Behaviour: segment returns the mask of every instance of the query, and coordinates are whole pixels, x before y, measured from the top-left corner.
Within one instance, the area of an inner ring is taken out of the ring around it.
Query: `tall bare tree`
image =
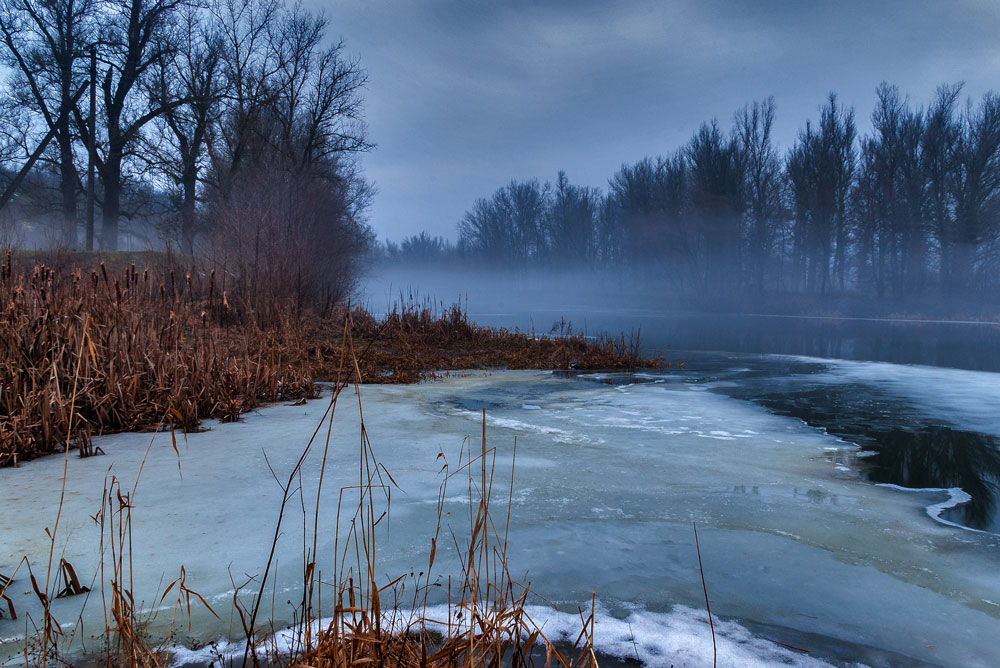
[[[74,154],[75,137],[72,114],[79,90],[86,80],[87,50],[94,38],[95,0],[1,0],[0,5],[0,33],[6,47],[0,56],[4,64],[12,70],[14,82],[12,89],[20,105],[38,115],[42,127],[54,140],[57,154],[54,159],[59,176],[60,205],[63,243],[74,247],[76,243],[78,177]]]
[[[184,99],[166,100],[150,99],[143,85],[144,80],[154,75],[164,59],[171,58],[177,48],[177,36],[174,23],[178,9],[186,5],[188,0],[103,0],[101,16],[102,32],[98,58],[100,62],[99,84],[103,116],[104,154],[96,160],[103,187],[101,247],[105,250],[117,250],[126,160],[136,146],[145,126],[170,108],[181,104]],[[82,117],[77,123],[83,125]]]
[[[953,233],[954,270],[953,277],[955,287],[974,288],[978,251],[991,227],[988,213],[1000,195],[1000,95],[991,92],[985,95],[978,106],[969,103],[961,118],[960,132],[955,147],[954,193],[955,203],[955,221]]]
[[[747,252],[745,258],[751,284],[757,292],[763,292],[766,270],[771,263],[773,248],[782,210],[781,163],[772,136],[776,108],[773,96],[761,102],[756,101],[737,112],[735,120],[736,131],[744,164],[744,192],[747,222],[745,235]]]
[[[170,56],[159,61],[154,75],[147,82],[148,94],[152,104],[164,111],[157,121],[147,155],[158,169],[164,173],[176,189],[174,197],[179,218],[180,241],[185,252],[194,253],[197,224],[198,187],[201,180],[211,136],[221,119],[221,102],[227,88],[221,64],[222,42],[212,15],[197,7],[184,7],[179,18],[176,35],[178,39],[177,48]]]
[[[835,284],[842,290],[847,287],[847,255],[850,238],[848,212],[849,194],[854,181],[856,165],[854,113],[852,109],[845,110],[839,105],[835,94],[831,94],[823,108],[818,129],[808,123],[790,152],[786,165],[795,210],[795,242],[798,270],[807,290],[824,294]]]
[[[222,0],[214,11],[220,27],[222,72],[227,81],[218,130],[211,134],[210,204],[209,219],[218,252],[228,262],[248,268],[246,275],[261,276],[268,286],[246,286],[254,293],[290,288],[299,304],[307,293],[324,290],[331,295],[342,291],[345,277],[352,275],[351,260],[371,239],[362,215],[373,190],[362,176],[355,155],[372,148],[362,116],[362,91],[367,78],[357,59],[345,57],[342,43],[325,46],[327,19],[296,6],[287,8],[267,0]],[[273,192],[278,201],[300,201],[248,222],[242,213],[248,202],[259,202],[260,192]],[[295,267],[293,275],[277,280],[264,266],[279,266],[283,272]]]
[[[926,201],[926,214],[934,232],[939,250],[939,282],[944,285],[951,284],[955,275],[952,231],[954,226],[954,212],[953,181],[956,155],[955,150],[960,130],[955,114],[957,100],[961,90],[961,85],[943,85],[938,88],[934,100],[927,111],[922,146],[923,164],[927,186]]]

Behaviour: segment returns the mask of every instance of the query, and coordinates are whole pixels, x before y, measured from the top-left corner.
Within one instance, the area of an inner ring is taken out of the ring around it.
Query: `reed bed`
[[[83,454],[92,454],[91,436],[103,433],[157,428],[166,416],[167,426],[193,431],[206,416],[231,420],[260,402],[315,395],[312,379],[280,358],[280,347],[272,345],[275,333],[245,320],[237,329],[229,323],[227,296],[216,292],[212,275],[207,288],[199,295],[189,274],[179,276],[173,270],[155,280],[149,270],[131,265],[112,273],[103,263],[88,272],[78,269],[60,272],[38,263],[29,271],[18,273],[7,250],[0,265],[0,466],[16,465],[20,460],[63,450],[68,442]],[[75,404],[70,406],[77,362],[80,366]]]
[[[261,304],[259,299],[228,293],[225,272],[204,266],[180,268],[161,255],[131,257],[122,255],[84,267],[73,264],[74,255],[53,256],[55,267],[39,262],[37,256],[17,257],[8,248],[0,259],[0,467],[72,447],[85,456],[92,454],[91,437],[112,432],[170,427],[191,432],[206,418],[233,420],[262,403],[318,396],[317,382],[335,379],[344,352],[341,331],[348,322],[353,342],[368,351],[358,359],[357,380],[372,383],[411,383],[441,370],[504,368],[576,369],[619,369],[659,365],[640,356],[638,336],[591,339],[565,329],[551,337],[484,327],[472,323],[460,305],[436,308],[426,302],[402,301],[380,319],[361,307],[344,306],[320,312],[281,302]],[[80,363],[76,403],[70,409],[77,350],[86,352]],[[135,259],[150,261],[150,266],[136,265]]]

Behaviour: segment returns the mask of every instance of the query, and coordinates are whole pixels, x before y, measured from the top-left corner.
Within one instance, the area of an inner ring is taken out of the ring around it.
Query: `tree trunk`
[[[186,166],[182,177],[183,199],[181,210],[182,239],[188,253],[194,255],[194,248],[196,205],[197,170],[196,163]]]
[[[59,122],[60,128],[58,135],[58,139],[60,154],[60,179],[62,226],[62,241],[67,248],[75,248],[77,244],[76,174],[73,158],[72,141],[68,126],[69,122],[67,116],[65,123]]]
[[[110,149],[102,172],[104,189],[104,198],[102,210],[102,227],[101,248],[105,251],[114,251],[118,249],[118,239],[120,208],[121,184],[121,170],[122,154],[120,148],[117,147]]]

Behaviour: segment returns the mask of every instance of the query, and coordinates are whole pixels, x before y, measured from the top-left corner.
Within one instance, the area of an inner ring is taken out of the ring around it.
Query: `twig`
[[[692,522],[693,526],[700,574],[702,582],[705,601],[712,636],[713,648],[713,668],[717,668],[717,650],[716,639],[714,629],[714,624],[711,613],[705,577],[700,550],[696,523]]]

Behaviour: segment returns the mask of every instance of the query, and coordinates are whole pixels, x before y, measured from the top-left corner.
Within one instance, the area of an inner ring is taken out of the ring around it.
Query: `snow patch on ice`
[[[509,429],[552,436],[554,441],[564,443],[593,443],[592,439],[585,435],[570,431],[553,427],[526,422],[519,420],[494,416],[486,414],[487,425]],[[460,416],[476,420],[482,420],[482,413],[461,409],[457,409],[454,413]]]
[[[624,619],[610,615],[598,605],[594,626],[594,646],[599,653],[623,659],[636,659],[649,668],[685,667],[699,668],[713,666],[713,641],[705,611],[678,605],[669,612],[651,612],[636,607]],[[769,668],[775,666],[798,668],[829,668],[832,664],[811,656],[797,652],[754,634],[736,622],[713,618],[719,665],[749,668]],[[581,621],[579,613],[562,612],[546,606],[530,605],[525,607],[528,618],[552,641],[573,643],[579,634]],[[171,650],[172,667],[194,664],[206,664],[221,657],[225,659],[235,658],[245,652],[245,642],[221,641],[195,651],[178,645]],[[427,607],[422,616],[431,621],[423,623],[425,629],[446,635],[462,632],[468,628],[468,618],[456,614],[459,608],[439,605]],[[284,629],[261,645],[280,655],[287,655],[301,644],[297,630]],[[383,627],[401,631],[413,628],[417,614],[397,615],[383,619]],[[312,625],[314,630],[328,627],[331,620],[322,620]],[[855,668],[862,668],[864,664],[850,664]]]

